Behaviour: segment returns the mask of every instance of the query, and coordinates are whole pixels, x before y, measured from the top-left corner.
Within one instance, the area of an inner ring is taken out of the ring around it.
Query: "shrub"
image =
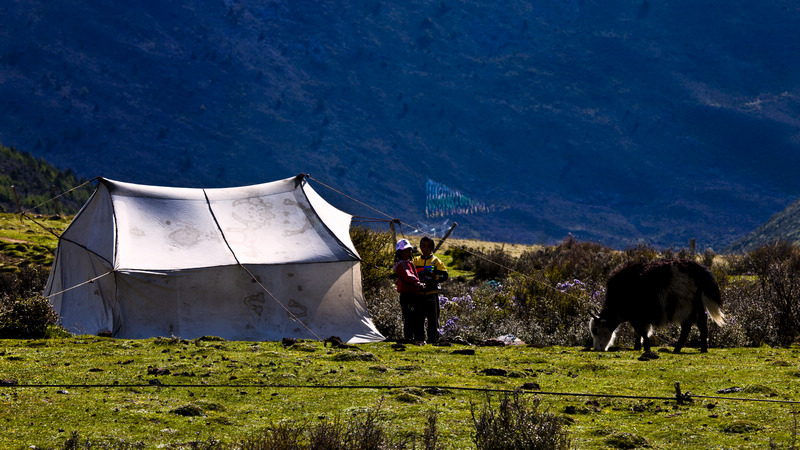
[[[43,338],[47,336],[48,329],[57,323],[58,317],[52,309],[49,300],[41,295],[45,285],[48,273],[45,268],[32,265],[22,268],[18,273],[10,274],[6,273],[0,276],[0,338]]]
[[[722,289],[723,307],[726,314],[726,323],[721,329],[720,341],[712,340],[713,334],[709,336],[710,344],[728,347],[743,346],[773,345],[780,342],[774,317],[776,312],[764,297],[757,280],[753,277],[737,277],[727,282],[726,286]],[[721,340],[726,336],[730,338],[726,340]]]
[[[596,243],[577,241],[574,237],[570,236],[563,240],[561,244],[554,247],[547,247],[525,252],[518,259],[516,267],[519,272],[531,275],[541,271],[553,283],[558,283],[574,279],[579,279],[585,282],[600,282],[606,279],[612,270],[623,261],[623,257],[620,253]]]
[[[14,298],[19,297],[24,297],[39,294],[44,290],[49,272],[47,268],[35,265],[29,265],[20,268],[19,272],[13,273],[4,273],[0,274],[0,295],[7,296]]]
[[[492,250],[487,254],[477,252],[469,256],[465,263],[465,269],[473,272],[476,280],[502,280],[507,277],[514,264],[513,258],[502,249],[498,247]]]
[[[387,284],[391,284],[389,277],[393,274],[392,269],[394,261],[394,246],[391,233],[378,231],[365,227],[358,226],[351,229],[350,235],[354,245],[361,258],[361,269],[362,287],[365,293],[370,295],[383,289]]]
[[[389,426],[389,420],[382,412],[379,404],[377,408],[372,408],[361,414],[355,414],[346,420],[337,417],[332,420],[324,420],[314,424],[303,421],[284,421],[271,426],[239,442],[234,448],[245,450],[278,449],[361,449],[370,450],[407,448],[406,439],[393,437],[393,430]],[[428,417],[428,426],[423,432],[423,440],[426,449],[436,449],[428,444],[436,441],[438,433],[431,424],[431,419],[435,425],[436,411],[431,411]]]
[[[454,281],[445,283],[440,296],[440,332],[444,340],[452,339],[457,337],[473,341],[483,340],[487,338],[520,331],[516,318],[508,308],[508,290],[500,283],[494,281],[484,282],[474,285],[463,282]]]
[[[45,338],[49,327],[57,323],[58,318],[47,299],[39,295],[31,295],[25,297],[13,298],[5,295],[0,302],[0,338],[24,339],[31,338]]]
[[[88,438],[82,441],[80,434],[75,430],[67,440],[66,440],[61,448],[63,450],[73,450],[97,448],[119,450],[125,450],[144,449],[145,445],[140,442],[132,443],[120,440],[110,441],[93,441]],[[196,449],[200,447],[192,447]]]
[[[369,313],[376,327],[387,339],[394,340],[403,338],[403,331],[402,314],[399,302],[399,295],[393,285],[389,284],[378,289],[374,290],[370,293],[365,291],[365,299]]]
[[[491,397],[487,395],[484,405],[479,412],[474,404],[469,405],[475,429],[474,440],[477,448],[481,450],[502,449],[570,449],[570,443],[563,419],[551,414],[539,411],[540,400],[534,397],[532,401],[526,400],[518,391],[510,395],[506,393],[501,396],[496,409],[491,405]]]
[[[459,270],[466,270],[467,260],[472,256],[469,251],[461,247],[452,247],[445,251],[445,255],[449,255],[451,258],[453,267]]]
[[[761,297],[764,302],[764,308],[772,311],[772,317],[778,336],[778,343],[784,345],[792,343],[800,332],[800,266],[800,248],[784,241],[767,244],[757,248],[748,255],[745,262],[754,275],[758,276]]]

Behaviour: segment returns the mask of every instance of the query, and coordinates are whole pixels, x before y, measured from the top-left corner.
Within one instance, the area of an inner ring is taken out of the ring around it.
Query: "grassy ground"
[[[462,247],[478,250],[482,252],[487,253],[495,249],[501,249],[510,256],[518,257],[524,252],[541,246],[506,243],[500,243],[474,240],[472,239],[464,239],[450,238],[444,242],[440,250],[437,254],[442,253],[448,249],[455,246]]]
[[[40,216],[33,219],[20,216],[16,214],[0,213],[0,272],[16,272],[21,265],[33,263],[50,266],[53,259],[53,253],[57,245],[57,237],[47,229],[51,230],[59,235],[68,225],[71,218],[58,218],[54,216]]]
[[[230,442],[282,420],[295,419],[313,423],[379,407],[397,433],[422,434],[427,411],[438,410],[442,448],[472,448],[470,405],[482,405],[486,395],[476,389],[511,390],[536,383],[541,390],[526,390],[526,395],[539,395],[546,410],[570,419],[569,434],[576,448],[626,448],[636,442],[655,448],[767,448],[772,442],[780,449],[795,444],[797,403],[738,401],[731,397],[778,401],[800,401],[800,371],[797,366],[798,348],[713,349],[705,355],[689,348],[683,354],[659,353],[660,358],[641,362],[637,351],[597,353],[576,348],[408,346],[405,351],[395,351],[388,342],[358,346],[359,350],[332,349],[314,341],[286,348],[279,343],[168,339],[128,340],[82,336],[64,339],[0,341],[0,379],[19,384],[0,386],[0,448],[58,447],[75,431],[96,443],[111,442],[144,443],[147,448],[218,439]],[[681,406],[674,400],[676,380],[684,392],[720,398],[698,398]],[[665,397],[660,399],[556,395],[547,393],[608,394],[622,396]],[[717,395],[719,389],[738,387],[743,391]],[[475,355],[453,354],[454,350],[475,349]],[[502,369],[494,376],[486,369]]]

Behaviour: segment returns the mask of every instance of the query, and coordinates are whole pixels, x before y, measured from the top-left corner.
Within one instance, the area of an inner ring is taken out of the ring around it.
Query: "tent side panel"
[[[119,289],[118,294],[119,311],[114,337],[143,339],[158,336],[169,336],[173,334],[180,336],[180,327],[176,296],[183,277],[180,272],[165,272],[161,273],[120,271],[117,276]]]
[[[61,236],[61,240],[71,241],[98,255],[110,264],[114,264],[115,234],[114,213],[111,198],[105,185],[99,184],[89,201],[82,208]],[[73,270],[78,269],[73,266]]]
[[[315,276],[321,272],[329,272],[330,278],[335,280],[323,297],[323,301],[315,313],[313,322],[315,326],[314,331],[322,337],[338,336],[344,341],[350,343],[362,343],[382,341],[386,338],[377,330],[367,310],[361,287],[361,274],[359,262],[342,262],[327,265],[315,272]]]
[[[232,266],[157,274],[153,273],[126,273],[120,275],[120,323],[117,338],[141,338],[174,335],[189,339],[210,335],[218,336],[231,340],[265,340],[276,341],[286,337],[322,339],[335,335],[346,341],[357,339],[362,342],[383,340],[367,316],[359,285],[353,286],[354,274],[358,269],[358,262],[347,261],[334,263],[314,264],[264,265],[247,266],[260,283],[254,281],[242,267]]]
[[[69,331],[76,334],[96,334],[102,331],[113,331],[116,310],[115,291],[115,279],[111,268],[106,261],[82,247],[64,240],[59,243],[57,256],[53,266],[45,293],[50,299],[53,309],[60,317],[61,325]],[[102,277],[89,283],[86,282],[101,275]]]
[[[305,183],[302,188],[306,196],[311,207],[340,243],[346,248],[348,252],[358,258],[358,254],[352,241],[350,235],[351,215],[340,210],[335,207],[322,198],[311,186]]]
[[[352,279],[352,283],[355,287],[354,298],[354,311],[356,319],[360,321],[362,325],[360,329],[364,330],[354,334],[352,338],[347,342],[352,344],[382,341],[386,339],[377,329],[368,311],[365,299],[363,295],[360,262],[354,265],[351,270]]]

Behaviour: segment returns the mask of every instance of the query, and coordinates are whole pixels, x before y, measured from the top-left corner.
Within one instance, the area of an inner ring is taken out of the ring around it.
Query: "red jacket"
[[[394,269],[397,275],[397,291],[401,293],[414,293],[419,292],[426,286],[420,282],[416,274],[415,268],[412,262],[408,260],[400,260],[394,265]]]

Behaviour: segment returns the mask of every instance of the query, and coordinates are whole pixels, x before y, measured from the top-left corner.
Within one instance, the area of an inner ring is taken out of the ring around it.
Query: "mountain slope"
[[[763,224],[750,233],[735,242],[729,247],[728,251],[742,253],[751,251],[759,246],[772,242],[779,241],[786,241],[800,245],[800,199],[789,205],[788,207],[772,216]]]
[[[15,149],[0,146],[0,212],[18,212],[19,208],[36,214],[49,213],[56,213],[70,215],[75,214],[88,199],[94,186],[88,185],[77,187],[86,183],[86,179],[80,179],[69,169],[63,171],[51,165],[40,158],[36,158],[28,153],[20,152]],[[69,191],[67,195],[59,195]]]
[[[791,3],[663,1],[561,2],[416,1],[294,2],[231,1],[136,2],[124,5],[69,0],[57,2],[17,2],[0,10],[0,141],[91,177],[98,175],[140,183],[215,187],[257,183],[305,172],[392,217],[425,222],[425,180],[432,179],[493,207],[491,213],[453,217],[462,236],[518,242],[548,242],[569,234],[619,247],[646,241],[662,246],[684,245],[693,237],[702,247],[727,245],[800,196],[795,174],[800,166],[799,10]],[[348,212],[375,217],[377,213],[323,188],[321,193]]]

